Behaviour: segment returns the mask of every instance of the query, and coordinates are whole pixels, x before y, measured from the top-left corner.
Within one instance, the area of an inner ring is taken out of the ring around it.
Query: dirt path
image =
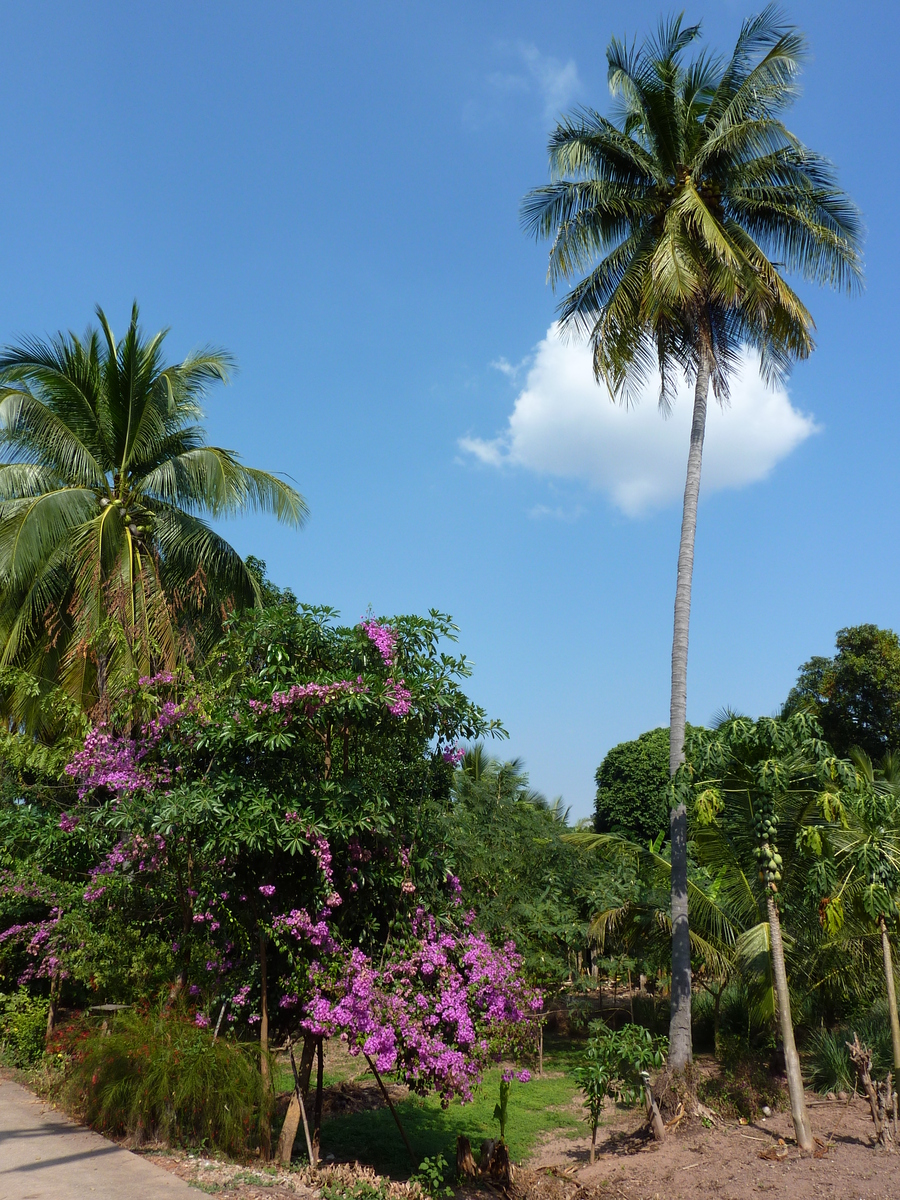
[[[0,1200],[125,1200],[188,1200],[198,1195],[182,1180],[47,1108],[38,1097],[10,1080],[0,1077]]]

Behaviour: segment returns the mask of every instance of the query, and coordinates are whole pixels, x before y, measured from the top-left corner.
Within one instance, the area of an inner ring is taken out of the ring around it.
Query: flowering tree
[[[439,614],[337,627],[332,610],[299,608],[291,595],[270,592],[272,601],[263,612],[233,619],[204,679],[186,680],[167,673],[142,680],[129,701],[127,721],[92,730],[66,768],[67,796],[62,812],[46,807],[40,815],[54,846],[39,862],[51,872],[66,863],[65,884],[81,883],[73,903],[92,933],[81,950],[80,982],[87,982],[90,949],[126,921],[142,930],[197,1011],[197,1022],[257,1030],[265,1052],[272,1024],[282,1033],[300,1026],[299,1000],[308,998],[305,964],[340,943],[370,957],[408,931],[419,902],[440,913],[454,898],[448,865],[434,849],[460,740],[501,730],[464,696],[458,682],[469,673],[465,659],[446,653],[455,628]],[[52,919],[46,911],[30,914],[32,920]]]

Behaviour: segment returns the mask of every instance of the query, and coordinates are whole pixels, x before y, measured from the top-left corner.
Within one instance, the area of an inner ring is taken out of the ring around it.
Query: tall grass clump
[[[271,1120],[271,1099],[261,1081],[257,1047],[246,1047],[229,1038],[214,1040],[210,1032],[180,1013],[159,1009],[119,1013],[109,1030],[85,1029],[69,1043],[70,1063],[62,1095],[90,1126],[109,1133],[130,1135],[138,1141],[153,1140],[178,1145],[202,1144],[234,1156],[244,1155],[259,1144],[261,1125]]]
[[[821,1093],[854,1089],[855,1070],[851,1062],[847,1045],[857,1033],[861,1042],[868,1046],[872,1053],[872,1078],[883,1079],[892,1068],[893,1061],[890,1029],[886,1005],[875,1005],[872,1010],[832,1031],[821,1029],[811,1035],[807,1044],[806,1073],[812,1088]]]

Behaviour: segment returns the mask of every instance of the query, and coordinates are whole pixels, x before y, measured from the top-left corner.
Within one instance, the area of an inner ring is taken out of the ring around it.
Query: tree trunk
[[[261,1125],[260,1150],[264,1160],[271,1159],[271,1131],[268,1118],[269,1096],[271,1081],[270,1072],[268,1038],[267,975],[267,935],[261,931],[260,938],[261,1006],[260,1021],[260,1069],[265,1093],[263,1102],[266,1108]]]
[[[677,571],[671,674],[670,721],[670,776],[674,776],[684,759],[689,628],[694,547],[710,374],[709,356],[702,354],[696,381]],[[668,1063],[674,1071],[683,1071],[692,1062],[691,1017],[691,974],[687,882],[687,813],[683,802],[672,807],[670,819],[671,853],[672,980]]]
[[[770,929],[774,978],[784,1051],[791,1109],[796,1138],[799,1148],[805,1152],[811,1151],[814,1145],[805,1102],[804,1089],[799,1059],[794,1038],[780,922],[774,895],[770,893],[767,898],[767,907]]]
[[[324,1087],[323,1037],[319,1037],[316,1046],[317,1072],[314,1114],[313,1151],[318,1162],[320,1151],[320,1140],[323,1109]]]
[[[312,1141],[308,1125],[305,1102],[309,1089],[311,1070],[315,1054],[317,1038],[306,1034],[299,1069],[296,1064],[293,1045],[290,1045],[290,1056],[294,1079],[294,1093],[292,1097],[276,1150],[276,1158],[283,1166],[290,1166],[294,1143],[302,1120],[309,1159],[313,1168],[317,1165],[314,1154]]]
[[[56,1022],[61,986],[61,976],[58,970],[53,973],[51,978],[50,997],[45,1035],[45,1043],[49,1040],[54,1030]]]
[[[898,1012],[896,989],[892,963],[892,957],[889,937],[885,920],[883,915],[880,919],[880,925],[884,963],[891,1030],[894,1069],[900,1079],[900,1019]]]

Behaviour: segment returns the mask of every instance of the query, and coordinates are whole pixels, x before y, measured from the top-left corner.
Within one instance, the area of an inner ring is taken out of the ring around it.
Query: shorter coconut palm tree
[[[140,329],[136,304],[125,336],[117,340],[103,311],[98,308],[99,329],[89,328],[83,338],[61,333],[49,340],[27,339],[0,354],[0,668],[18,668],[18,677],[39,681],[38,694],[57,686],[88,710],[115,700],[136,677],[174,668],[212,644],[227,609],[256,604],[260,582],[239,555],[202,517],[220,518],[255,509],[271,512],[282,522],[298,527],[306,516],[305,502],[292,486],[271,474],[242,465],[234,452],[207,445],[200,403],[210,383],[227,382],[233,363],[227,352],[205,349],[171,365],[161,357],[165,331],[147,339]],[[0,700],[4,718],[28,726],[38,709],[34,688],[13,686]]]

